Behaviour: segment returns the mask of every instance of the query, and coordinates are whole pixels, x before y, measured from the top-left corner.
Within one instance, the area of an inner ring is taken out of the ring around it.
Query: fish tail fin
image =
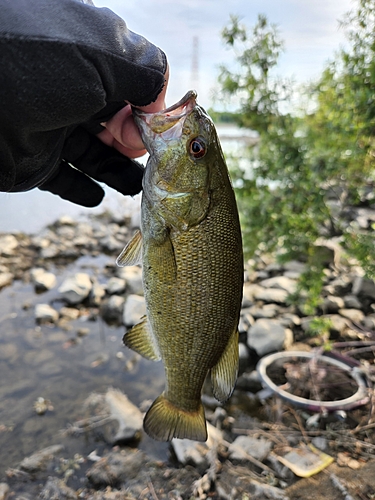
[[[207,430],[204,409],[201,402],[197,411],[191,412],[181,409],[172,404],[162,393],[154,402],[146,414],[144,421],[144,428],[147,434],[155,440],[164,441],[169,441],[174,438],[184,439],[185,438],[198,441],[207,441]]]

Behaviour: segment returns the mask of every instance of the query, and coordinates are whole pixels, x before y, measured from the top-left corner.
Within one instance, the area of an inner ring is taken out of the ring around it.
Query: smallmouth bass
[[[165,390],[154,402],[146,414],[143,428],[155,440],[168,441],[175,437],[203,441],[208,438],[201,392],[206,376],[210,372],[214,396],[221,402],[227,401],[233,391],[238,371],[238,327],[243,285],[243,262],[241,232],[235,199],[228,172],[213,122],[203,109],[196,102],[196,93],[190,90],[180,102],[159,113],[147,114],[135,109],[134,117],[150,156],[144,173],[141,215],[141,231],[136,233],[117,259],[117,264],[123,266],[143,262],[143,283],[147,315],[124,336],[125,345],[149,359],[163,361],[165,372]]]

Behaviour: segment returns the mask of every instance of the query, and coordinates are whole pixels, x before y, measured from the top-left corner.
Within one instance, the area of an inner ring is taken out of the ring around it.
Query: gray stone
[[[8,485],[9,484],[4,483],[0,483],[0,500],[7,500],[8,496],[9,491],[10,493],[10,489]]]
[[[208,437],[205,443],[194,441],[187,439],[180,439],[174,438],[171,442],[172,447],[176,455],[177,460],[182,464],[192,464],[196,466],[207,465],[206,455],[210,449],[222,442],[223,438],[222,431],[218,429],[208,422],[207,423],[207,429]]]
[[[245,372],[238,377],[236,384],[236,388],[244,391],[248,391],[254,393],[256,393],[262,389],[262,384],[259,377],[257,370],[253,370],[252,372]]]
[[[89,304],[92,306],[99,306],[101,303],[105,295],[105,288],[100,284],[96,282],[95,282],[92,287],[89,296]]]
[[[372,299],[375,300],[375,284],[373,280],[367,279],[361,276],[357,276],[353,284],[352,293],[355,295],[367,297]]]
[[[256,351],[259,356],[263,356],[269,353],[281,350],[286,347],[287,342],[289,344],[291,340],[290,337],[290,332],[279,321],[270,319],[258,319],[248,331],[247,342],[248,346]]]
[[[58,478],[54,477],[49,477],[39,496],[39,500],[77,500],[78,497],[76,492],[72,489],[66,485],[64,481]]]
[[[355,323],[361,323],[364,318],[364,314],[361,310],[355,309],[341,309],[338,311],[340,315],[346,318]]]
[[[265,289],[256,284],[249,283],[245,283],[243,289],[243,297],[242,308],[251,306],[254,302],[255,300],[255,296]]]
[[[5,272],[0,274],[0,289],[6,286],[7,286],[11,285],[14,278],[14,276],[12,273],[8,272]]]
[[[118,429],[115,435],[111,440],[112,444],[132,440],[140,436],[140,433],[143,427],[143,415],[139,409],[127,398],[127,396],[117,389],[110,388],[105,395],[105,401],[108,406],[110,417],[114,419],[118,424]]]
[[[285,263],[284,264],[284,274],[285,276],[287,272],[295,273],[299,275],[305,272],[307,268],[306,264],[296,260],[292,260]]]
[[[375,330],[375,315],[369,315],[364,318],[363,323],[364,327],[368,329],[369,330]]]
[[[116,277],[111,277],[108,282],[106,290],[109,295],[120,294],[124,292],[125,291],[126,283],[125,279],[123,279]]]
[[[255,295],[255,299],[263,301],[268,303],[285,304],[287,300],[288,295],[289,295],[287,291],[280,289],[275,288],[271,288],[267,289],[260,287],[260,290],[257,291]]]
[[[77,304],[82,302],[86,298],[87,298],[92,288],[92,283],[89,275],[85,273],[78,273],[73,276],[66,279],[58,289],[61,295],[62,299],[71,304]]]
[[[275,277],[264,280],[259,283],[262,287],[267,288],[273,288],[280,289],[284,290],[290,294],[294,293],[296,290],[297,284],[296,286],[296,281],[284,276],[275,276]]]
[[[103,302],[100,311],[103,319],[109,322],[117,322],[121,323],[123,321],[124,307],[125,301],[124,297],[116,295],[112,295],[111,297]]]
[[[335,313],[339,311],[337,310],[344,308],[344,300],[340,297],[335,296],[331,295],[329,295],[324,299],[323,303],[322,308],[326,313]]]
[[[141,268],[137,266],[127,266],[122,268],[118,267],[116,271],[116,275],[120,278],[125,280],[126,284],[127,290],[130,294],[143,295],[142,272]]]
[[[349,309],[360,309],[362,308],[362,304],[358,298],[354,295],[347,295],[343,297],[344,302],[344,306],[342,307]]]
[[[39,323],[49,323],[47,322],[53,323],[57,321],[59,317],[59,313],[53,308],[48,304],[37,304],[35,307],[35,313],[34,313],[36,321]]]
[[[60,318],[70,320],[75,320],[79,318],[80,313],[79,309],[78,309],[71,307],[62,307],[59,312],[60,312]]]
[[[146,313],[146,307],[144,297],[132,294],[127,297],[125,304],[123,318],[123,323],[127,326],[131,326],[137,324],[140,320]]]
[[[147,460],[145,454],[141,451],[128,448],[120,452],[111,452],[106,456],[94,463],[94,465],[88,470],[86,475],[91,483],[97,487],[110,485],[113,488],[121,484],[126,481],[137,478],[141,471],[146,466]]]
[[[62,451],[65,448],[61,445],[53,445],[48,447],[47,447],[22,460],[20,464],[20,469],[30,473],[36,472],[42,470],[48,461],[55,455]]]
[[[249,455],[257,460],[262,461],[267,458],[268,455],[272,448],[272,442],[267,440],[263,438],[256,438],[249,436],[243,435],[237,437],[234,442],[229,445],[228,449],[229,455],[231,459],[242,460],[246,460]]]
[[[44,291],[49,290],[55,286],[56,282],[56,278],[54,274],[50,272],[48,272],[42,268],[33,268],[30,273],[31,280],[34,285],[36,290],[40,291]]]
[[[250,308],[249,312],[253,318],[257,319],[262,318],[272,318],[276,317],[280,309],[276,304],[272,303],[270,304],[265,304],[262,306],[254,306]]]
[[[4,235],[0,235],[0,256],[10,256],[14,255],[15,251],[16,250],[18,246],[18,242],[17,238],[13,235],[9,234],[2,234]]]

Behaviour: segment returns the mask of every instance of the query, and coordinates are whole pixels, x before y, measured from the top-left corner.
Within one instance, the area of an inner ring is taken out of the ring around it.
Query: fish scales
[[[136,244],[142,241],[143,282],[148,317],[124,336],[125,344],[151,359],[163,359],[166,381],[164,393],[155,401],[145,416],[144,428],[154,439],[169,440],[174,437],[205,440],[207,436],[201,393],[204,381],[210,370],[215,398],[226,401],[233,389],[238,370],[238,322],[242,295],[243,269],[241,234],[234,194],[213,124],[207,115],[195,102],[195,94],[189,92],[182,101],[163,113],[170,126],[161,126],[162,134],[152,130],[152,115],[134,114],[150,155],[144,179],[144,192],[142,200],[142,239],[136,237]],[[122,264],[134,263],[128,256],[135,254],[131,241],[117,260]],[[163,114],[157,114],[158,128],[163,122]],[[203,156],[200,156],[202,143],[205,149]]]

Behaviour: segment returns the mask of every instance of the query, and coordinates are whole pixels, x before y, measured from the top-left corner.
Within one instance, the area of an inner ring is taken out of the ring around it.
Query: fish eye
[[[197,159],[199,159],[203,157],[206,153],[206,145],[204,141],[200,138],[199,137],[192,139],[189,145],[189,152],[191,156]]]

